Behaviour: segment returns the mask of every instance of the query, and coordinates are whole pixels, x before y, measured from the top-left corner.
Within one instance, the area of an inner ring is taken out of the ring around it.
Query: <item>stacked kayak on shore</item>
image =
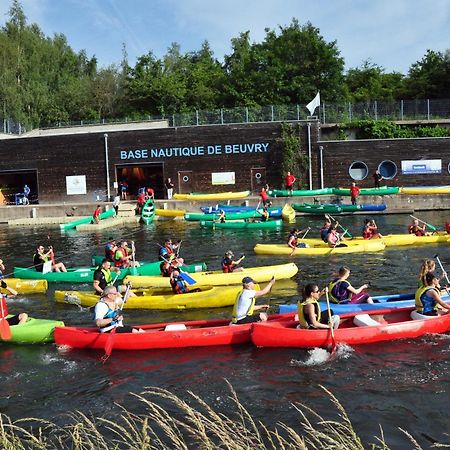
[[[248,197],[250,195],[250,191],[243,191],[239,192],[230,192],[216,193],[206,194],[202,193],[180,194],[174,194],[173,198],[180,200],[201,201],[216,200],[220,200],[239,199]]]
[[[258,283],[269,282],[273,275],[276,279],[287,279],[293,277],[298,271],[298,267],[293,263],[286,264],[248,268],[238,272],[224,273],[220,271],[193,273],[189,274],[196,282],[195,287],[204,286],[219,286],[237,284],[241,284],[244,277],[249,276]],[[130,282],[134,288],[159,287],[170,287],[170,282],[167,277],[135,276],[127,276],[124,280],[125,283]]]
[[[252,328],[251,337],[253,344],[259,347],[285,347],[302,348],[325,347],[342,343],[350,345],[368,344],[397,339],[415,338],[428,333],[444,333],[450,330],[450,314],[439,316],[422,316],[416,313],[413,308],[386,309],[368,311],[364,313],[356,312],[341,315],[341,322],[338,329],[334,329],[334,338],[328,329],[313,330],[297,328],[298,322],[294,321],[279,321],[254,323]]]
[[[258,217],[262,216],[256,212],[258,211],[262,212],[264,210],[261,207],[257,209],[258,208],[247,206],[237,206],[215,205],[217,206],[202,207],[200,208],[204,214],[212,214],[217,216],[216,220],[220,214],[222,209],[226,215],[226,219],[229,219],[229,214],[234,213],[255,213],[257,214],[251,217]],[[282,209],[278,207],[268,207],[269,217],[282,217]]]
[[[333,188],[321,188],[323,189],[303,190],[293,190],[292,192],[287,190],[280,190],[274,189],[268,191],[268,195],[272,197],[277,197],[300,196],[312,196],[329,195],[333,195]]]
[[[223,223],[219,222],[207,221],[200,221],[200,226],[204,228],[221,229],[273,229],[282,227],[283,224],[282,220],[256,221],[246,221],[242,220],[240,221],[227,221]]]
[[[204,286],[199,287],[200,291],[181,294],[173,294],[172,290],[166,288],[139,290],[133,290],[136,296],[129,297],[123,309],[178,309],[205,308],[219,308],[233,305],[236,299],[237,294],[242,290],[241,286],[235,285],[233,286],[222,286],[218,287]],[[55,301],[62,303],[74,304],[85,307],[90,307],[95,305],[99,301],[100,297],[92,292],[74,291],[55,291]],[[197,289],[197,284],[192,287]]]
[[[308,247],[299,247],[294,250],[285,244],[256,244],[254,250],[256,254],[265,255],[286,255],[295,257],[298,256],[326,256],[338,254],[357,253],[376,252],[384,250],[385,244],[380,240],[359,241],[345,247],[339,247],[331,248],[324,242],[318,239],[309,241],[315,241]],[[306,239],[300,242],[310,242]]]
[[[234,212],[226,212],[226,221],[233,220],[241,220],[262,218],[262,209],[257,210],[253,209]],[[219,212],[215,213],[186,213],[184,216],[185,220],[190,221],[218,221],[220,214]],[[269,211],[269,217],[281,217],[282,212],[282,208],[271,208]]]
[[[93,218],[92,216],[88,216],[71,222],[60,224],[60,228],[62,231],[66,231],[71,229],[75,229],[78,225],[88,224],[92,222],[93,224]],[[102,220],[110,217],[114,217],[115,211],[113,208],[101,213],[99,217]]]
[[[383,211],[387,208],[385,204],[360,204],[356,205],[346,204],[314,204],[304,203],[302,204],[293,204],[292,207],[297,211],[310,214],[331,214],[350,213],[360,211]]]
[[[450,194],[450,186],[419,186],[415,187],[400,187],[400,194],[411,195],[419,195],[442,194]]]
[[[359,194],[360,196],[371,195],[394,195],[399,193],[400,187],[389,187],[385,186],[378,188],[361,188]],[[350,196],[350,188],[333,188],[333,194],[340,196]]]
[[[55,327],[64,327],[64,323],[62,321],[39,319],[29,317],[26,323],[19,325],[10,326],[11,334],[12,335],[11,339],[6,340],[0,339],[1,342],[18,344],[32,344],[52,342],[54,341],[54,331]],[[11,315],[7,317],[12,317]]]

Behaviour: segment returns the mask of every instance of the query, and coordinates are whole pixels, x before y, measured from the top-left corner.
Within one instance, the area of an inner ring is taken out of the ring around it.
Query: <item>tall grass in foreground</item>
[[[270,449],[295,450],[333,449],[356,450],[369,448],[373,450],[390,450],[382,434],[378,437],[374,437],[375,442],[366,447],[354,431],[350,420],[339,401],[329,391],[322,387],[329,397],[337,412],[337,420],[326,420],[311,409],[303,405],[295,405],[300,417],[299,431],[282,423],[277,423],[273,429],[254,419],[238,399],[234,390],[230,387],[230,399],[233,411],[228,415],[217,412],[195,394],[191,393],[188,402],[164,389],[150,388],[138,395],[132,394],[144,407],[146,412],[137,415],[121,406],[122,413],[117,419],[101,418],[93,419],[80,412],[70,413],[67,423],[62,427],[50,422],[34,418],[21,419],[14,422],[4,415],[0,415],[0,446],[2,450],[40,449],[103,450],[122,449],[139,450],[156,449],[167,450],[190,449],[213,450],[218,449],[241,450],[266,450]],[[405,448],[422,449],[410,434],[402,430],[405,435]],[[435,447],[450,448],[436,443]]]

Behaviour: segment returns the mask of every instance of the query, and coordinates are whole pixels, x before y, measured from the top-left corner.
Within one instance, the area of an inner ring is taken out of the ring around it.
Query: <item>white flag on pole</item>
[[[311,116],[312,115],[313,115],[317,107],[320,106],[320,92],[318,92],[312,101],[306,105],[306,107],[309,111]]]

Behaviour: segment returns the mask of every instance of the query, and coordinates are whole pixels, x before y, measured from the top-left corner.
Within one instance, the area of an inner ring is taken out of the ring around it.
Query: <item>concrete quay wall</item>
[[[22,205],[0,206],[0,223],[6,223],[11,220],[20,219],[33,219],[24,221],[23,224],[57,224],[74,220],[80,217],[92,215],[97,203],[80,203],[78,204],[66,204]],[[408,213],[421,210],[445,210],[450,209],[450,194],[435,194],[433,195],[404,195],[382,196],[363,196],[359,198],[359,203],[376,204],[386,204],[387,208],[384,214],[397,213]],[[191,212],[200,212],[200,206],[211,206],[219,202],[205,201],[155,200],[156,208],[184,210]],[[314,197],[271,198],[274,206],[282,206],[286,203],[314,203]],[[238,205],[245,204],[256,206],[260,197],[252,196],[245,199],[233,200],[229,204]],[[332,195],[315,197],[321,203],[329,203],[336,202],[337,197]],[[129,213],[136,203],[131,201],[121,203],[121,208]],[[349,197],[339,197],[343,203],[350,203]],[[105,210],[112,207],[110,203],[102,205]],[[119,217],[121,211],[119,207]]]

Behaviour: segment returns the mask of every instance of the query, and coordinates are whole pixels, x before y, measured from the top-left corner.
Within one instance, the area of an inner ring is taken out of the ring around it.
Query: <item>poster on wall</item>
[[[87,193],[86,188],[86,177],[85,175],[81,175],[79,176],[66,176],[66,187],[67,195],[82,195]]]
[[[213,173],[211,174],[212,178],[212,185],[222,185],[235,184],[235,172],[222,172],[218,173]]]
[[[405,160],[401,162],[401,166],[402,174],[406,175],[427,174],[440,174],[442,171],[442,159],[435,159],[433,160]]]

